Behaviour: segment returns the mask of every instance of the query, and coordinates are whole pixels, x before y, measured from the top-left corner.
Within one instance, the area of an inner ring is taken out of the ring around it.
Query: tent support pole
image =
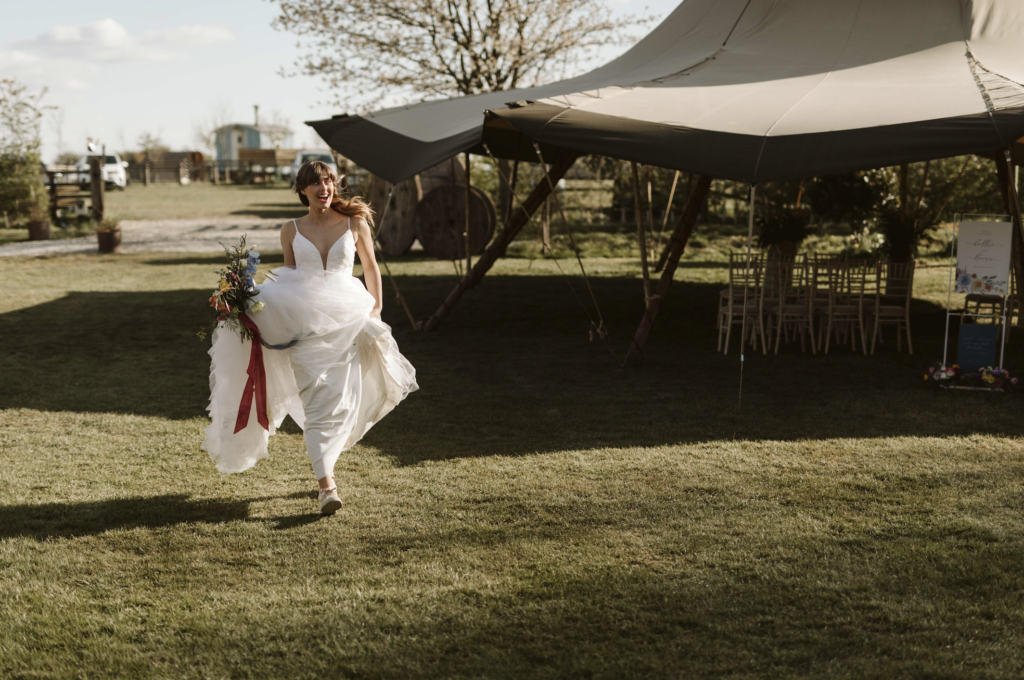
[[[998,179],[1006,210],[1013,220],[1012,257],[1017,290],[1018,319],[1017,326],[1024,325],[1024,278],[1024,223],[1022,223],[1018,197],[1012,180],[1013,168],[1010,149],[995,151]]]
[[[663,223],[659,232],[656,246],[654,250],[657,252],[662,252],[662,243],[664,234],[670,214],[678,180],[680,175],[680,171],[676,169],[663,218]],[[658,263],[654,270],[656,272],[660,272],[664,265],[665,255],[663,252]]]
[[[755,212],[756,184],[751,183],[749,197],[748,224],[748,233],[746,245],[746,268],[744,278],[744,289],[740,343],[740,370],[738,394],[738,413],[742,408],[742,395],[743,377],[745,362],[745,352],[747,312],[750,272],[752,255],[751,251]],[[762,332],[761,342],[763,350],[767,352],[765,338]],[[752,335],[757,332],[757,328],[752,328]]]
[[[661,272],[664,268],[671,250],[671,239],[665,246],[660,255],[657,263],[654,268],[655,273]],[[693,173],[688,173],[686,192],[687,200],[691,194]],[[673,193],[670,197],[665,219],[667,224],[667,212],[671,207],[671,202],[674,195],[675,184],[673,184]],[[659,250],[661,240],[659,236]],[[684,208],[689,203],[684,203]],[[678,178],[678,170],[677,175]]]
[[[489,270],[533,214],[551,192],[550,183],[542,181],[538,183],[523,203],[522,208],[513,212],[501,231],[491,242],[477,260],[476,264],[470,269],[437,310],[424,325],[423,330],[428,331],[434,330],[455,305],[465,291],[477,284]],[[561,179],[581,154],[575,151],[565,150],[556,161],[550,171],[552,181],[556,182]]]
[[[701,206],[710,188],[711,178],[707,176],[701,176],[686,203],[676,227],[668,242],[669,254],[666,260],[665,267],[655,293],[647,306],[629,350],[624,365],[628,366],[633,365],[640,356],[643,347],[654,323],[655,318],[672,282],[679,260],[685,249],[688,240],[692,232]]]
[[[630,162],[634,195],[635,215],[638,231],[638,240],[640,251],[640,255],[645,303],[645,308],[649,307],[652,299],[650,285],[650,280],[647,256],[647,247],[645,233],[643,213],[641,203],[640,188],[637,164],[634,162]]]
[[[465,230],[464,235],[464,239],[466,250],[466,271],[469,272],[472,266],[472,257],[470,245],[470,216],[471,194],[470,152],[465,152],[465,169],[466,173],[465,192],[465,215],[464,224]]]

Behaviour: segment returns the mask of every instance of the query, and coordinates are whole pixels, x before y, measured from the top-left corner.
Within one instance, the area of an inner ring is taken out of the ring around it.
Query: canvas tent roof
[[[533,157],[529,145],[518,145],[519,131],[541,143],[726,178],[757,182],[839,172],[985,151],[1010,145],[1024,134],[1024,4],[1016,0],[686,0],[653,31],[618,59],[577,78],[539,87],[456,98],[309,123],[333,148],[384,178],[396,183],[464,150],[477,150],[484,141],[499,156]]]

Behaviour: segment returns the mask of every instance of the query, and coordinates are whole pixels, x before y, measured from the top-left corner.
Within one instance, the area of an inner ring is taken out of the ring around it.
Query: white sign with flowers
[[[955,286],[954,292],[1005,296],[1008,292],[1008,282],[1012,242],[1012,224],[1008,222],[984,222],[964,221],[960,226],[957,244],[957,262]]]

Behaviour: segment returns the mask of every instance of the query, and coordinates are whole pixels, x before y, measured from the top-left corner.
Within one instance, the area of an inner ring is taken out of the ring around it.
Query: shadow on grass
[[[211,269],[211,291],[216,279],[213,270],[225,266],[225,256],[222,252],[215,254],[198,254],[172,258],[164,257],[156,257],[142,261],[145,265],[161,266],[194,265],[208,265]],[[262,264],[278,266],[283,265],[284,261],[283,253],[279,252],[264,253],[261,251],[260,258]]]
[[[916,356],[896,352],[892,331],[873,357],[839,347],[827,356],[800,353],[798,344],[783,347],[779,355],[748,352],[743,385],[743,411],[738,413],[739,363],[735,338],[730,355],[716,353],[715,315],[720,285],[677,281],[666,300],[637,371],[618,368],[642,310],[642,287],[634,278],[592,278],[616,357],[599,341],[589,341],[590,322],[561,277],[538,276],[489,276],[478,288],[468,292],[437,333],[413,333],[399,306],[389,304],[384,311],[404,354],[416,365],[421,389],[373,429],[363,441],[400,464],[460,457],[525,454],[610,447],[653,446],[726,439],[815,439],[967,435],[977,432],[1010,436],[1024,436],[1024,421],[1017,395],[947,393],[927,389],[921,377],[926,366],[942,356],[944,314],[930,303],[916,300],[913,327]],[[131,413],[177,419],[204,417],[208,397],[209,341],[199,342],[195,332],[206,320],[207,289],[166,291],[73,293],[54,301],[0,315],[4,352],[0,357],[0,407],[56,411]],[[412,309],[425,318],[452,288],[451,279],[437,276],[402,276],[398,281]],[[1024,365],[1024,342],[1015,341],[1007,348],[1006,366]]]
[[[298,219],[309,213],[300,203],[297,207],[290,204],[269,205],[232,211],[228,214],[263,219]]]
[[[304,526],[324,518],[318,513],[306,513],[298,515],[263,518],[250,518],[250,504],[285,499],[313,499],[315,494],[299,492],[289,495],[239,500],[215,499],[193,499],[183,494],[125,498],[98,501],[10,505],[0,506],[0,540],[17,537],[30,537],[39,540],[50,538],[68,538],[100,534],[114,529],[155,528],[198,523],[217,524],[240,521],[271,522],[278,531]]]

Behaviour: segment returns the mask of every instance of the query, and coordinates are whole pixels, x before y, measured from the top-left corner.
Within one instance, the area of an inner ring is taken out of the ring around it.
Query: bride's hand
[[[371,310],[370,314],[370,318],[378,318],[379,320],[381,313],[381,308],[377,307],[375,307]]]

